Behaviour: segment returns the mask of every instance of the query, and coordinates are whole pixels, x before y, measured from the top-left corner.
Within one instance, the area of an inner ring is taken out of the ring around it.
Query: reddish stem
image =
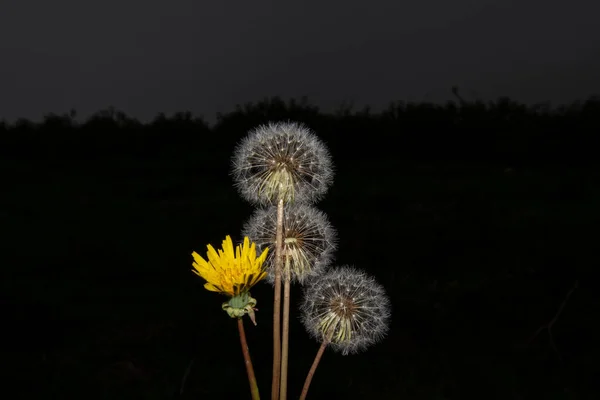
[[[252,398],[252,400],[260,400],[259,392],[257,383],[251,359],[249,350],[246,339],[245,331],[242,318],[238,318],[238,327],[240,338],[241,345],[243,354],[249,382]]]

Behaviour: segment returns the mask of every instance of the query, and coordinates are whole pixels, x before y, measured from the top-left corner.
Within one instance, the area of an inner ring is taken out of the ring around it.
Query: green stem
[[[245,332],[242,318],[237,318],[238,322],[238,327],[240,338],[241,345],[245,363],[251,392],[252,400],[260,400],[259,390],[253,368],[252,362],[250,356],[249,349],[247,344]]]

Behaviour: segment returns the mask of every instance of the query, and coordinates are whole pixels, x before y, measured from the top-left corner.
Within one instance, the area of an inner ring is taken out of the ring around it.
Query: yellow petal
[[[247,262],[247,261],[251,255],[249,238],[246,236],[244,239],[242,247],[242,252],[241,257],[243,261],[243,262]]]
[[[200,265],[205,266],[207,263],[205,259],[204,261],[204,258],[194,251],[192,254],[193,257],[195,262],[196,263]]]
[[[206,282],[204,286],[207,290],[216,292],[220,292],[222,290],[213,284]]]
[[[208,263],[209,265],[210,263],[213,268],[218,268],[220,265],[220,257],[219,255],[212,246],[210,243],[207,247],[208,251],[207,250]]]
[[[231,238],[228,234],[223,242],[223,252],[226,257],[230,259],[234,259],[234,252],[233,243]]]
[[[256,258],[256,244],[254,243],[251,244],[249,251],[248,256],[250,259],[251,260],[255,260]]]
[[[199,274],[199,275],[204,277],[209,271],[210,267],[207,263],[201,256],[194,252],[192,254],[195,260],[192,264],[194,268]]]

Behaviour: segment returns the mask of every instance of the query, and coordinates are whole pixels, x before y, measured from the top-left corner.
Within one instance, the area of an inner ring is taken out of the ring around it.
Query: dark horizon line
[[[283,105],[289,111],[294,108],[303,109],[310,109],[314,112],[325,116],[346,115],[362,115],[367,114],[373,117],[380,116],[390,110],[410,106],[422,107],[426,106],[441,109],[452,107],[460,109],[472,106],[483,107],[487,110],[502,104],[508,104],[531,112],[538,111],[549,114],[562,110],[580,106],[586,103],[600,103],[600,94],[592,94],[584,99],[579,99],[568,102],[552,105],[552,101],[542,101],[530,104],[514,100],[508,96],[500,96],[493,100],[486,101],[481,99],[465,100],[458,92],[457,88],[453,86],[452,91],[455,98],[444,102],[434,101],[421,101],[399,100],[391,101],[379,111],[375,112],[372,106],[366,105],[356,108],[353,101],[342,101],[337,108],[329,112],[325,111],[320,107],[310,102],[308,96],[291,97],[284,100],[281,96],[274,96],[264,97],[259,100],[236,104],[229,112],[216,112],[214,116],[216,119],[216,123],[210,124],[204,114],[189,110],[176,111],[171,113],[157,112],[154,117],[144,122],[140,119],[129,115],[117,107],[109,106],[102,108],[80,121],[77,120],[78,113],[76,108],[72,108],[67,112],[60,113],[54,112],[49,112],[45,114],[37,121],[31,118],[21,117],[14,118],[12,123],[0,115],[0,124],[8,127],[15,126],[20,123],[41,124],[52,118],[66,119],[83,124],[95,118],[122,116],[130,121],[144,124],[153,122],[161,118],[169,119],[180,116],[195,120],[201,120],[210,127],[218,123],[220,117],[240,112],[251,111],[251,108],[261,106]]]

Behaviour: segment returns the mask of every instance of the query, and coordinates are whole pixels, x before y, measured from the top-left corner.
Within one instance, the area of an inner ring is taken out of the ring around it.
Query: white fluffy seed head
[[[391,305],[383,287],[365,273],[352,267],[333,268],[317,279],[311,279],[305,287],[301,308],[302,316],[302,321],[310,335],[320,341],[330,337],[330,346],[344,355],[356,353],[364,350],[384,337],[388,330],[391,313]]]
[[[329,222],[325,214],[312,206],[300,203],[295,203],[284,208],[283,231],[283,253],[284,257],[283,266],[285,272],[286,264],[289,269],[292,282],[304,283],[308,278],[320,275],[328,266],[332,259],[336,246],[337,237],[334,229]],[[248,236],[257,246],[257,251],[262,251],[266,246],[270,249],[265,263],[268,273],[267,281],[274,283],[274,275],[277,217],[277,207],[271,206],[264,208],[257,209],[245,225],[241,236]]]
[[[232,159],[232,176],[241,196],[252,203],[263,205],[275,204],[282,198],[285,203],[300,202],[311,203],[320,200],[333,181],[333,166],[329,152],[323,142],[304,125],[292,122],[264,124],[250,132],[235,149]]]

